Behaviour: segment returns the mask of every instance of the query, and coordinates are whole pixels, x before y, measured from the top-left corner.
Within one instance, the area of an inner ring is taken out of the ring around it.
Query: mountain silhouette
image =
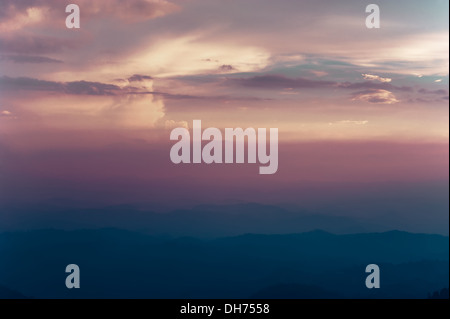
[[[10,289],[3,286],[0,286],[0,299],[27,299],[27,297],[20,293],[16,291]]]
[[[319,287],[297,284],[280,284],[267,287],[262,289],[249,297],[252,299],[335,299],[341,297],[339,294],[327,291]]]
[[[449,246],[448,236],[419,234],[396,231],[342,235],[338,235],[320,230],[302,233],[272,235],[254,234],[206,239],[187,237],[150,236],[144,233],[109,228],[71,231],[55,230],[42,230],[0,233],[0,282],[10,288],[36,298],[248,298],[252,296],[282,296],[288,298],[340,298],[426,298],[428,292],[439,290],[448,284],[449,274],[448,252]],[[66,289],[65,284],[65,266],[74,263],[79,265],[81,274],[81,289]],[[369,290],[365,286],[365,266],[374,263],[379,265],[381,273],[381,288]]]
[[[433,292],[433,293],[428,296],[428,299],[449,299],[449,289],[447,288],[443,288],[442,290]]]
[[[312,213],[299,210],[291,211],[277,206],[246,203],[231,205],[202,205],[190,209],[176,210],[165,213],[159,213],[139,210],[129,205],[122,205],[92,209],[60,209],[49,207],[25,207],[12,209],[4,216],[24,216],[19,219],[21,224],[11,224],[8,228],[0,229],[0,231],[6,231],[12,229],[30,229],[51,228],[64,229],[68,230],[86,228],[118,228],[143,232],[154,235],[162,235],[169,234],[176,237],[187,236],[210,238],[221,236],[234,236],[246,233],[281,234],[311,231],[318,228],[335,233],[352,233],[384,231],[389,229],[373,223],[355,218]]]

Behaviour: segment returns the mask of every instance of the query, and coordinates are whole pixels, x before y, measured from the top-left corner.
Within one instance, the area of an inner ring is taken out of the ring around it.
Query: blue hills
[[[53,228],[60,229],[117,228],[143,232],[154,235],[187,236],[206,238],[214,238],[224,236],[234,236],[246,233],[281,234],[304,232],[320,229],[337,234],[386,231],[393,228],[378,224],[374,221],[361,218],[334,215],[333,212],[325,213],[314,213],[298,209],[287,209],[277,206],[252,203],[244,203],[229,205],[203,205],[188,209],[179,209],[164,213],[158,213],[151,211],[138,209],[130,205],[122,205],[98,208],[75,208],[69,209],[57,206],[29,206],[6,208],[0,209],[0,231],[23,229],[32,229]],[[2,216],[9,216],[3,221]]]
[[[55,229],[0,233],[0,286],[33,298],[295,298],[427,298],[428,294],[448,287],[449,275],[449,240],[447,236],[393,231],[373,233],[345,234],[335,234],[320,230],[289,234],[251,234],[205,239],[185,236],[174,238],[112,228],[67,231]],[[381,271],[381,289],[367,289],[365,285],[365,266],[372,263],[378,264]],[[72,263],[79,265],[81,273],[81,288],[68,290],[65,286],[65,266]]]

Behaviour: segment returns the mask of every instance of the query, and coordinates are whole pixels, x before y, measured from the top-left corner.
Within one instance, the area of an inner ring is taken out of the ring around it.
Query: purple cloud
[[[60,82],[48,81],[24,77],[13,78],[8,76],[0,77],[0,91],[22,90],[41,91],[48,91],[79,95],[115,95],[122,90],[119,86],[97,82],[80,81],[66,82]]]
[[[63,61],[55,59],[42,56],[19,55],[18,55],[4,55],[0,56],[0,61],[4,60],[9,61],[11,61],[15,63],[62,63]]]
[[[42,54],[60,52],[66,49],[73,49],[79,45],[79,41],[72,39],[62,39],[62,38],[28,35],[27,36],[21,35],[22,36],[6,37],[0,37],[0,51],[3,52],[23,54],[27,54],[31,52],[35,54]]]
[[[311,80],[303,78],[289,78],[284,76],[278,75],[262,75],[248,78],[233,79],[229,80],[233,84],[245,87],[249,87],[267,89],[297,88],[320,88],[336,86],[337,82],[331,81],[325,81]]]
[[[428,90],[423,88],[418,91],[419,93],[428,94],[446,95],[448,94],[448,91],[443,89],[433,90]]]
[[[143,75],[135,74],[128,78],[128,81],[133,82],[140,82],[145,80],[149,80],[153,79],[153,77],[145,75]]]

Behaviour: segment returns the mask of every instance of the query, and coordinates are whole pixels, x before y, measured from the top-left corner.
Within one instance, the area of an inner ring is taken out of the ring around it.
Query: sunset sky
[[[334,207],[342,214],[386,214],[390,212],[406,217],[414,206],[414,215],[441,221],[449,217],[443,213],[448,207],[448,180],[449,100],[449,59],[448,1],[376,1],[381,10],[381,29],[368,29],[365,25],[367,1],[234,0],[142,0],[120,1],[0,0],[0,206],[54,202],[85,205],[133,204],[148,207],[168,208],[233,201],[292,204],[311,209]],[[171,128],[180,127],[191,128],[194,119],[202,120],[203,127],[279,128],[279,172],[269,176],[260,176],[256,164],[174,165],[169,158]],[[81,14],[81,29],[67,29],[65,7],[71,3],[79,4]]]

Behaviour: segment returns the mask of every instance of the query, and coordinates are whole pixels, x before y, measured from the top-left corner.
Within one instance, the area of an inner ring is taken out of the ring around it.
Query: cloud
[[[6,76],[2,76],[0,79],[0,91],[5,91],[3,92],[18,90],[46,91],[63,91],[63,84],[61,83],[50,81],[40,80],[32,78],[25,77],[21,77],[15,78]]]
[[[165,99],[172,99],[176,100],[193,99],[221,101],[228,100],[253,101],[262,100],[269,100],[256,97],[246,96],[218,95],[201,95],[175,94],[153,90],[153,77],[142,75],[134,75],[126,79],[118,79],[114,80],[115,84],[86,81],[56,82],[24,77],[18,77],[16,78],[5,76],[0,77],[0,92],[7,92],[23,90],[41,92],[39,91],[52,92],[69,95],[115,96],[119,96],[132,95],[137,96],[142,95],[159,96]],[[129,85],[136,82],[140,84],[139,86]]]
[[[231,65],[222,65],[219,67],[219,71],[222,72],[229,72],[237,70]]]
[[[79,46],[82,41],[79,39],[59,38],[51,36],[45,36],[31,35],[0,36],[0,51],[10,53],[27,54],[31,52],[34,54],[43,54],[60,52],[66,49],[73,49]]]
[[[110,107],[103,110],[105,116],[110,118],[115,125],[131,128],[154,128],[158,122],[165,116],[164,105],[163,100],[156,100],[153,95],[126,94],[128,95],[117,96],[115,102]]]
[[[3,55],[1,56],[0,57],[0,61],[2,60],[11,61],[15,63],[62,63],[63,61],[46,57],[42,56],[19,55]]]
[[[327,81],[311,80],[303,78],[289,78],[284,76],[278,75],[262,75],[248,78],[243,78],[229,79],[230,82],[236,85],[247,87],[259,88],[266,89],[274,89],[297,88],[317,88],[332,87],[338,83],[331,81]]]
[[[46,91],[57,92],[66,94],[85,95],[114,95],[122,90],[120,87],[116,85],[96,82],[83,81],[63,82],[58,82],[35,79],[34,78],[22,77],[14,78],[6,76],[2,76],[0,79],[0,91],[22,90],[37,91]]]
[[[310,70],[309,72],[318,77],[322,77],[327,75],[329,74],[325,71],[315,70]]]
[[[189,125],[187,121],[182,121],[166,120],[164,123],[165,130],[166,129],[172,129],[180,127],[184,128],[189,129]]]
[[[164,101],[149,93],[154,90],[149,76],[141,75],[134,75],[129,78],[144,81],[145,85],[139,88],[129,85],[122,86],[106,83],[86,81],[57,82],[23,77],[13,78],[5,76],[0,77],[0,92],[6,92],[23,90],[30,91],[30,95],[14,93],[5,97],[5,99],[13,99],[16,108],[26,114],[24,121],[30,118],[40,118],[39,123],[48,127],[82,129],[114,128],[135,129],[155,128],[165,114]],[[9,111],[2,111],[1,116],[10,116]],[[58,94],[39,94],[39,92],[49,92]]]
[[[258,47],[245,45],[240,45],[231,40],[227,42],[211,39],[205,39],[206,36],[200,31],[191,35],[171,38],[172,37],[166,37],[157,41],[149,41],[150,45],[146,45],[142,46],[141,50],[133,53],[128,57],[130,64],[123,67],[128,72],[133,69],[137,73],[143,70],[157,77],[168,77],[188,75],[207,74],[217,74],[220,67],[224,65],[228,65],[242,72],[251,72],[260,71],[268,65],[270,56],[267,50]],[[110,71],[109,69],[101,68],[99,70],[95,70],[96,74]]]
[[[129,23],[134,23],[164,16],[179,10],[180,9],[176,4],[163,0],[129,0],[125,1],[119,0],[99,1],[95,2],[88,0],[78,0],[77,3],[87,9],[87,15],[94,17],[103,17],[120,19]]]
[[[10,32],[34,25],[44,20],[44,17],[47,10],[44,8],[40,8],[35,6],[29,1],[23,1],[1,0],[0,3],[1,10],[0,19],[0,32]],[[43,1],[35,1],[35,5]]]
[[[378,89],[371,89],[373,90],[368,90],[357,92],[352,95],[354,97],[351,99],[356,100],[365,101],[365,102],[381,104],[392,104],[400,102],[398,101],[392,92],[386,90]]]
[[[448,91],[443,89],[434,90],[430,90],[422,88],[417,92],[424,94],[430,94],[447,95],[448,93]]]
[[[428,103],[426,104],[434,103],[438,103],[443,101],[448,100],[448,96],[442,96],[444,97],[436,98],[422,98],[424,97],[412,98],[408,99],[408,103]]]
[[[17,119],[17,117],[11,112],[7,110],[2,110],[4,111],[0,111],[0,118],[11,119]]]
[[[119,129],[132,130],[151,129],[156,128],[165,115],[164,102],[152,95],[128,94],[116,95],[80,95],[58,94],[43,94],[19,97],[14,96],[14,108],[21,116],[21,120],[16,123],[15,129],[20,130],[31,122],[35,128],[42,127],[46,130],[59,129],[88,130],[114,130]],[[0,114],[3,117],[12,117],[7,114]]]
[[[65,6],[71,2],[65,2],[58,0],[0,0],[0,7],[2,8],[0,16],[1,21],[0,26],[0,31],[7,32],[11,32],[29,28],[31,25],[56,26],[66,27],[60,21],[64,22],[66,17]],[[175,4],[165,0],[129,0],[125,1],[119,0],[99,1],[81,0],[77,0],[76,3],[80,8],[83,19],[102,18],[116,19],[124,21],[128,23],[134,23],[156,18],[178,11],[180,8]],[[53,17],[49,20],[47,17]]]
[[[389,83],[383,82],[380,83],[372,81],[366,81],[364,82],[357,82],[353,83],[349,82],[339,83],[338,86],[342,88],[351,89],[355,89],[382,90],[386,90],[390,91],[394,90],[406,92],[413,92],[414,90],[412,87],[408,86],[395,86]]]
[[[298,54],[290,54],[284,55],[285,54],[281,54],[275,57],[274,56],[274,60],[278,62],[290,64],[293,63],[295,63],[306,60],[304,59],[306,58],[302,55]]]
[[[64,93],[70,94],[83,95],[112,95],[116,94],[116,92],[120,90],[118,86],[111,84],[107,84],[95,82],[81,81],[76,81],[72,82],[63,83]]]
[[[367,80],[379,81],[380,82],[384,83],[388,83],[392,81],[392,79],[390,78],[384,78],[377,75],[366,74],[362,74],[363,78]]]
[[[291,78],[280,75],[263,75],[247,78],[238,78],[228,79],[228,82],[238,86],[266,89],[299,89],[303,88],[314,89],[321,89],[325,88],[336,89],[336,88],[349,89],[391,91],[396,90],[406,92],[414,92],[413,88],[408,86],[395,86],[389,83],[383,82],[379,83],[374,81],[356,82],[355,83],[349,82],[324,81],[322,80],[312,80],[304,78]]]
[[[135,74],[127,79],[129,80],[127,81],[132,82],[141,82],[145,80],[150,80],[154,79],[150,76]]]

